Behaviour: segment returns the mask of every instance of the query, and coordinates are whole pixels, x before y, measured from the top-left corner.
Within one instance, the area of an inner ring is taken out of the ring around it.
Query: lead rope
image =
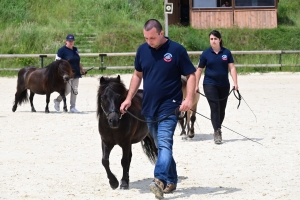
[[[178,120],[184,119],[185,118],[186,120],[187,116],[186,111],[183,117],[180,117],[179,113],[180,111],[179,112],[179,107],[177,108],[173,111],[161,119],[152,121],[147,121],[139,118],[130,112],[126,109],[125,108],[126,113],[130,114],[129,115],[142,122],[149,123],[156,123],[160,122],[164,120],[173,114],[175,114],[175,116],[176,116]]]
[[[71,81],[66,82],[69,84],[74,95],[78,95],[78,91],[75,92],[75,91],[71,83],[69,82]]]
[[[253,142],[255,142],[263,146],[262,144],[245,136],[227,127],[223,125],[220,125],[223,127],[241,136]],[[190,110],[199,115],[200,115],[205,118],[211,120],[211,119],[201,114],[194,110],[190,109]],[[180,104],[174,100],[173,101],[173,102],[178,104],[179,106]]]

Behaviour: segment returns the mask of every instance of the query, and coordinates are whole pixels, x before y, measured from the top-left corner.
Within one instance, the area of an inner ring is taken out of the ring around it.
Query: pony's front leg
[[[184,123],[184,119],[179,119],[181,120],[178,120],[182,129],[181,134],[180,132],[180,136],[185,136],[186,134]]]
[[[68,112],[66,101],[66,99],[65,95],[61,95],[63,100],[64,105],[63,108],[64,112]]]
[[[46,94],[46,102],[45,113],[49,113],[49,109],[48,105],[50,101],[50,94]]]
[[[195,136],[194,129],[194,124],[196,120],[196,117],[194,112],[193,111],[191,118],[190,117],[191,125],[189,128],[189,132],[188,136],[189,138],[193,138]]]
[[[109,156],[112,149],[114,145],[108,144],[107,144],[102,141],[102,164],[104,167],[106,171],[108,179],[109,179],[109,183],[112,189],[116,189],[119,185],[119,183],[117,179],[113,173],[111,171],[109,165]]]
[[[132,153],[130,141],[125,143],[126,145],[122,147],[123,154],[121,162],[123,169],[123,178],[122,176],[121,182],[120,189],[129,189],[129,172],[132,155]]]
[[[32,112],[36,112],[36,111],[33,104],[33,100],[35,93],[34,94],[31,90],[30,93],[29,101],[30,99],[31,110]]]

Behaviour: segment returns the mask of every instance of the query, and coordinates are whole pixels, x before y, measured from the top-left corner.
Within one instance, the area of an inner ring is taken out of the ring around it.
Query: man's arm
[[[195,90],[196,80],[195,73],[189,74],[191,75],[186,76],[187,80],[187,92],[186,97],[183,101],[179,109],[181,111],[189,111],[187,110],[191,109],[193,101]]]
[[[127,112],[124,110],[127,109],[131,106],[131,101],[132,99],[135,95],[141,83],[143,77],[143,73],[136,70],[135,70],[131,79],[130,85],[127,96],[124,102],[121,104],[120,109],[121,112],[123,113]]]
[[[195,92],[198,92],[196,91],[200,92],[199,89],[199,84],[202,72],[203,68],[198,67],[195,73],[195,75],[196,79],[195,77],[196,81]]]

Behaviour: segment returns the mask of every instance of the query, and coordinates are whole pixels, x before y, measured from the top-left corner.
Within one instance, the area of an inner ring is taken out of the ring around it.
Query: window
[[[232,5],[232,0],[193,0],[193,7],[196,8],[208,8],[225,7],[231,7]]]
[[[235,0],[235,6],[238,7],[274,7],[275,5],[275,0]]]
[[[233,6],[233,3],[236,8],[243,7],[275,7],[275,1],[279,1],[277,0],[193,0],[193,8],[216,8],[220,9],[220,7],[223,8],[229,8]]]

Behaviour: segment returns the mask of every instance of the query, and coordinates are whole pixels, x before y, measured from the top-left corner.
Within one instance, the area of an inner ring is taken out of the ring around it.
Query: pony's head
[[[120,79],[120,77],[118,74],[117,78],[101,77],[100,80],[100,86],[98,92],[98,110],[97,112],[98,116],[103,114],[106,116],[109,126],[114,129],[118,128],[120,124],[120,120],[122,116],[120,109],[121,104],[125,99],[127,94],[127,90],[124,84]]]
[[[62,77],[65,82],[69,81],[71,77],[72,79],[74,75],[74,74],[72,70],[72,68],[68,61],[63,60],[59,60],[55,62],[59,63],[58,64],[58,72]]]

